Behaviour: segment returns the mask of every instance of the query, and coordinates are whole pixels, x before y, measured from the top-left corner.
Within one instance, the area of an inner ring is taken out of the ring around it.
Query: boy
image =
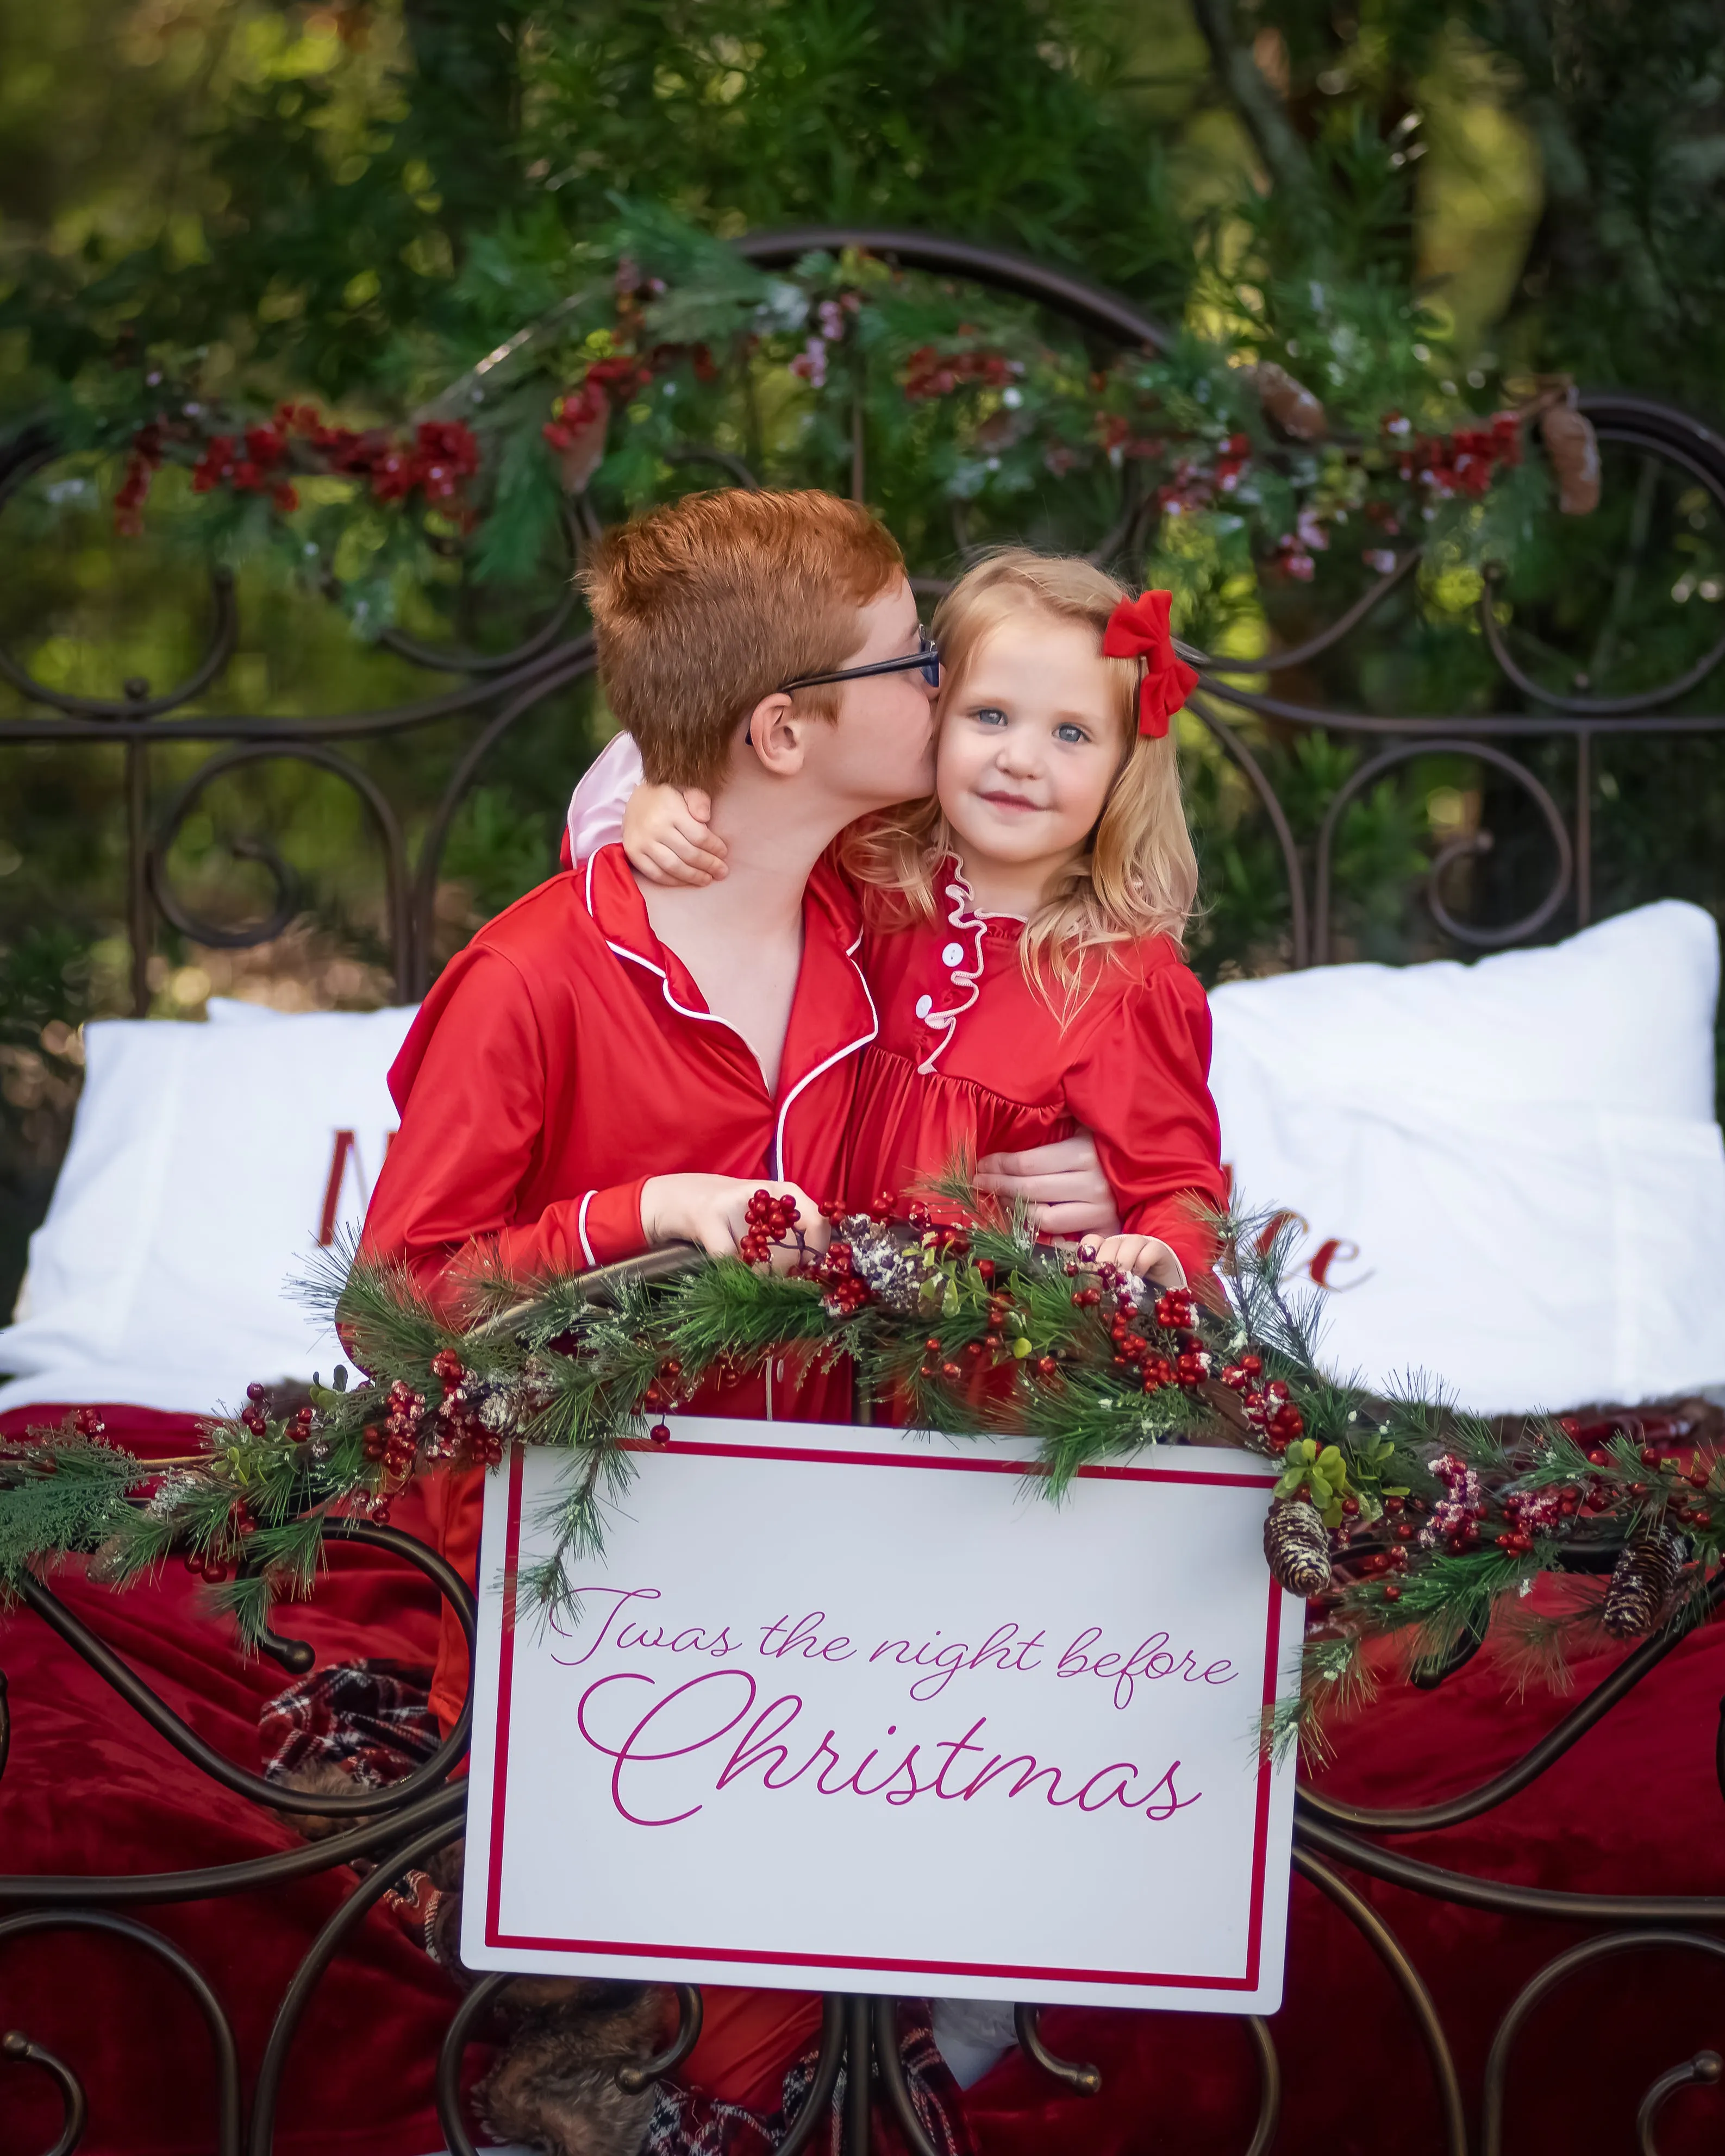
[[[732,491],[686,498],[608,534],[583,573],[610,707],[637,741],[649,779],[706,789],[730,865],[725,880],[698,890],[641,889],[616,845],[543,884],[485,927],[447,967],[424,1004],[390,1077],[402,1122],[367,1215],[364,1248],[405,1260],[434,1296],[450,1296],[481,1254],[516,1273],[603,1265],[679,1238],[724,1253],[741,1241],[747,1200],[760,1187],[797,1200],[799,1227],[820,1233],[817,1201],[836,1192],[855,1056],[876,1031],[874,1008],[852,953],[860,934],[853,899],[821,859],[835,834],[858,816],[927,793],[932,784],[931,710],[938,676],[896,542],[860,506],[822,494]],[[687,2072],[732,2102],[768,2092],[818,2018],[818,2003],[793,1995],[710,1990],[706,2035]],[[792,1390],[772,1370],[703,1390],[696,1407],[742,1416],[843,1417],[849,1408],[819,1376]],[[444,1555],[471,1580],[480,1526],[479,1476],[433,1478],[426,1496]],[[446,1617],[432,1699],[446,1731],[458,1715],[468,1676],[465,1639]]]

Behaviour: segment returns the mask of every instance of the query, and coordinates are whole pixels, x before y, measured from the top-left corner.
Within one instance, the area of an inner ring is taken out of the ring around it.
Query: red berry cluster
[[[824,1252],[810,1254],[795,1269],[796,1276],[815,1284],[822,1289],[822,1306],[826,1314],[837,1321],[850,1317],[875,1299],[867,1281],[855,1269],[852,1245],[842,1239],[832,1241]],[[834,1212],[824,1205],[820,1209],[829,1220],[835,1217]]]
[[[1158,506],[1177,514],[1187,514],[1212,507],[1219,499],[1235,494],[1250,459],[1251,446],[1249,436],[1236,433],[1224,439],[1213,461],[1205,462],[1201,455],[1177,457],[1168,478],[1155,489]],[[1162,438],[1137,436],[1114,429],[1104,434],[1104,448],[1129,458],[1158,460],[1166,454],[1168,444]]]
[[[930,1204],[918,1199],[906,1206],[905,1217],[909,1228],[920,1235],[922,1246],[939,1257],[959,1258],[969,1253],[970,1240],[967,1228],[962,1223],[937,1220]],[[890,1217],[890,1202],[883,1200],[885,1212],[871,1209],[871,1218]]]
[[[1197,1321],[1196,1306],[1191,1294],[1184,1290],[1173,1290],[1163,1294],[1157,1301],[1154,1312],[1156,1323],[1165,1329],[1178,1332],[1189,1332],[1195,1327]]]
[[[362,1448],[366,1459],[382,1463],[386,1478],[405,1477],[412,1470],[418,1450],[419,1431],[427,1406],[424,1396],[398,1378],[393,1383],[387,1395],[385,1422],[367,1424],[363,1433]]]
[[[1272,1449],[1280,1451],[1304,1434],[1303,1413],[1291,1401],[1285,1382],[1273,1379],[1263,1388],[1261,1400],[1262,1428]],[[1248,1415],[1252,1414],[1255,1404],[1250,1398],[1246,1402]]]
[[[1409,1560],[1406,1543],[1412,1539],[1413,1529],[1404,1523],[1394,1529],[1396,1538],[1388,1548],[1374,1551],[1359,1562],[1358,1571],[1363,1577],[1384,1579],[1384,1594],[1386,1600],[1399,1600],[1402,1589],[1392,1575],[1406,1569]],[[1386,1500],[1386,1504],[1400,1504],[1401,1500]]]
[[[1004,1363],[1017,1368],[1019,1359],[1006,1344],[1006,1329],[1009,1322],[1017,1325],[1019,1322],[1009,1297],[990,1288],[985,1307],[985,1337],[968,1342],[963,1353],[972,1368],[968,1373],[963,1363],[945,1359],[942,1344],[937,1337],[928,1337],[918,1375],[927,1382],[939,1378],[953,1383],[984,1368],[993,1368]],[[1045,1355],[1029,1365],[1039,1375],[1050,1379],[1059,1374],[1060,1364],[1055,1355]],[[995,1269],[992,1260],[979,1260],[975,1270],[985,1285],[993,1282]]]
[[[542,425],[542,434],[549,445],[561,454],[576,449],[586,430],[608,418],[609,404],[603,391],[589,383],[554,399],[552,419]]]
[[[266,1433],[268,1420],[264,1403],[267,1398],[267,1389],[261,1383],[254,1381],[247,1386],[247,1406],[242,1409],[239,1419],[244,1428],[254,1436],[261,1437]]]
[[[206,493],[225,482],[237,492],[268,492],[278,510],[289,512],[299,506],[299,495],[288,478],[278,471],[288,457],[287,438],[280,424],[261,424],[246,429],[241,437],[222,434],[210,437],[203,454],[193,467],[192,485],[195,492]]]
[[[74,1427],[79,1435],[92,1440],[100,1440],[105,1437],[107,1426],[99,1410],[94,1407],[85,1406],[75,1409],[73,1417]]]
[[[445,1348],[432,1358],[430,1368],[444,1389],[437,1413],[439,1430],[434,1450],[445,1456],[461,1457],[477,1466],[491,1467],[501,1460],[504,1447],[501,1437],[483,1422],[476,1400],[463,1394],[470,1375],[457,1351]]]
[[[971,1246],[969,1235],[963,1225],[953,1223],[940,1223],[925,1229],[922,1239],[923,1247],[932,1251],[937,1258],[961,1258],[968,1254]]]
[[[642,1396],[641,1407],[648,1412],[660,1412],[675,1408],[680,1394],[683,1368],[678,1358],[668,1357],[660,1363],[654,1380],[649,1383]]]
[[[622,399],[653,380],[652,367],[634,357],[624,356],[593,362],[579,385],[564,392],[552,404],[552,418],[541,429],[545,440],[560,454],[576,449],[587,430],[609,418],[612,394]],[[711,356],[707,355],[708,372],[701,378],[711,378]]]
[[[1263,1369],[1261,1358],[1249,1353],[1221,1369],[1219,1381],[1240,1394],[1248,1421],[1264,1435],[1271,1450],[1281,1452],[1304,1432],[1303,1414],[1290,1399],[1286,1383],[1276,1378],[1260,1387],[1258,1382]]]
[[[1669,1508],[1670,1517],[1677,1522],[1704,1530],[1710,1528],[1712,1523],[1712,1512],[1704,1505],[1696,1505],[1692,1501],[1681,1500],[1672,1503]],[[1692,1472],[1685,1479],[1694,1490],[1703,1491],[1707,1489],[1709,1478],[1705,1472]]]
[[[244,1545],[257,1532],[258,1522],[249,1503],[240,1497],[232,1502],[220,1545],[214,1543],[203,1550],[187,1549],[182,1559],[187,1571],[212,1584],[223,1584],[234,1574],[244,1553]]]
[[[1146,1390],[1153,1390],[1172,1381],[1173,1368],[1168,1358],[1153,1349],[1148,1339],[1134,1327],[1137,1307],[1130,1295],[1117,1295],[1115,1312],[1108,1326],[1113,1348],[1113,1362],[1119,1367],[1136,1368],[1144,1379]]]
[[[121,536],[138,536],[142,531],[142,511],[156,470],[163,460],[163,434],[159,423],[151,422],[138,429],[131,444],[121,485],[116,491],[114,506],[115,529]]]
[[[1652,1465],[1655,1459],[1665,1456],[1660,1449],[1678,1445],[1692,1435],[1696,1425],[1688,1419],[1667,1414],[1645,1413],[1618,1415],[1584,1422],[1573,1416],[1558,1417],[1558,1425],[1572,1440],[1584,1450],[1602,1445],[1619,1435],[1639,1444],[1644,1464]]]
[[[367,476],[376,497],[383,502],[403,500],[418,489],[429,503],[446,504],[456,499],[463,480],[476,473],[480,464],[478,445],[470,429],[460,422],[425,422],[416,427],[411,444],[369,435],[355,437],[352,446],[332,459],[332,468]]]
[[[1574,1484],[1550,1486],[1533,1491],[1511,1495],[1503,1501],[1504,1530],[1495,1536],[1496,1545],[1512,1555],[1527,1554],[1533,1549],[1535,1535],[1551,1532],[1582,1507],[1584,1491]]]
[[[1615,1486],[1601,1475],[1589,1478],[1584,1486],[1563,1486],[1563,1495],[1575,1494],[1576,1504],[1568,1508],[1594,1517],[1613,1512],[1624,1495],[1640,1503],[1656,1490],[1665,1496],[1666,1513],[1673,1522],[1706,1530],[1712,1525],[1712,1514],[1707,1503],[1697,1504],[1691,1492],[1707,1494],[1712,1481],[1709,1463],[1701,1453],[1693,1453],[1686,1467],[1681,1458],[1660,1451],[1660,1444],[1675,1442],[1692,1426],[1673,1418],[1651,1415],[1579,1426],[1568,1418],[1561,1424],[1579,1443],[1597,1436],[1644,1437],[1637,1455],[1641,1466],[1654,1471],[1651,1477]],[[1602,1469],[1620,1466],[1620,1461],[1596,1443],[1586,1451],[1589,1466]],[[1522,1498],[1523,1514],[1529,1500]]]
[[[745,1210],[746,1229],[739,1244],[739,1254],[747,1264],[765,1263],[774,1244],[788,1240],[796,1228],[798,1214],[798,1201],[788,1196],[776,1197],[764,1189],[757,1189],[748,1200]]]
[[[210,434],[192,469],[193,490],[203,494],[225,485],[239,493],[269,494],[277,509],[288,512],[299,506],[292,476],[295,470],[323,471],[363,479],[380,502],[401,501],[418,490],[429,504],[456,502],[464,481],[480,470],[480,448],[470,429],[459,421],[423,421],[408,438],[382,429],[357,430],[327,423],[312,404],[286,403],[278,406],[272,419],[234,433]],[[150,422],[135,435],[124,485],[116,501],[116,528],[136,536],[151,473],[162,461],[167,431],[162,422]]]
[[[999,353],[973,351],[943,355],[934,345],[924,345],[910,354],[903,392],[908,400],[946,396],[965,384],[978,383],[991,388],[1006,388],[1024,371],[1021,363],[1009,361]]]
[[[1500,413],[1485,426],[1458,428],[1447,436],[1410,436],[1406,421],[1393,413],[1384,422],[1387,432],[1408,435],[1399,461],[1399,475],[1405,483],[1418,480],[1436,499],[1448,499],[1460,494],[1479,498],[1488,492],[1497,469],[1519,465],[1522,458],[1522,427],[1515,413]]]
[[[964,1376],[963,1367],[958,1363],[945,1359],[943,1344],[937,1336],[929,1336],[925,1343],[924,1357],[917,1373],[925,1382],[941,1378],[950,1383],[958,1383]]]
[[[989,1342],[1004,1346],[1005,1328],[1009,1322],[1017,1316],[1010,1297],[991,1290],[986,1305],[986,1331]],[[986,1281],[992,1281],[993,1268],[988,1261],[982,1261],[977,1268],[979,1276]]]
[[[1452,1554],[1460,1554],[1479,1540],[1479,1523],[1487,1507],[1481,1476],[1476,1470],[1454,1454],[1443,1454],[1430,1462],[1430,1471],[1446,1493],[1432,1505],[1430,1518],[1419,1536],[1422,1545],[1430,1548],[1442,1541]]]
[[[1193,1390],[1211,1374],[1211,1358],[1194,1331],[1198,1315],[1191,1296],[1183,1291],[1172,1291],[1158,1298],[1153,1312],[1157,1327],[1178,1336],[1173,1356],[1154,1345],[1137,1327],[1140,1305],[1122,1274],[1106,1265],[1098,1270],[1096,1283],[1075,1289],[1071,1303],[1079,1310],[1100,1309],[1105,1293],[1112,1297],[1114,1310],[1106,1323],[1116,1365],[1137,1373],[1147,1394],[1174,1383]]]

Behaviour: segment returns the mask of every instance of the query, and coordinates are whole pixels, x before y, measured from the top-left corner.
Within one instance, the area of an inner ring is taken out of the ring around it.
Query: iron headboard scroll
[[[390,706],[323,716],[191,711],[217,687],[238,645],[239,603],[231,575],[213,573],[205,648],[187,676],[168,690],[128,679],[118,697],[80,696],[43,681],[2,648],[0,672],[37,711],[0,721],[0,747],[120,745],[124,763],[127,918],[134,1009],[149,1009],[146,966],[158,921],[208,947],[252,948],[282,933],[302,901],[296,879],[268,835],[240,841],[232,850],[268,870],[275,893],[262,918],[236,927],[203,918],[175,893],[167,864],[175,839],[214,782],[251,765],[285,758],[331,773],[357,795],[382,860],[387,932],[396,995],[407,1001],[423,994],[433,971],[434,911],[442,862],[455,817],[503,739],[536,709],[595,670],[592,639],[578,628],[572,591],[512,649],[495,655],[424,644],[392,627],[379,640],[401,657],[452,678],[450,685]],[[1518,660],[1501,619],[1498,588],[1488,579],[1477,608],[1481,635],[1513,708],[1442,715],[1406,714],[1295,700],[1276,691],[1278,680],[1331,662],[1417,574],[1419,550],[1406,547],[1391,568],[1327,625],[1295,643],[1244,660],[1194,651],[1204,678],[1191,709],[1260,808],[1272,835],[1286,895],[1286,961],[1299,968],[1333,956],[1337,839],[1348,811],[1383,779],[1424,757],[1466,757],[1521,798],[1549,848],[1545,886],[1516,919],[1487,925],[1466,918],[1445,897],[1451,872],[1491,850],[1492,832],[1482,828],[1444,839],[1429,862],[1424,896],[1435,926],[1461,948],[1489,949],[1537,937],[1564,911],[1583,926],[1594,914],[1595,744],[1612,736],[1680,737],[1725,732],[1725,713],[1675,709],[1719,670],[1725,635],[1664,680],[1621,696],[1595,695],[1584,670],[1557,687]],[[738,250],[762,268],[788,265],[811,249],[861,249],[911,268],[968,280],[1034,300],[1091,339],[1162,348],[1166,333],[1126,301],[1065,272],[1006,253],[927,234],[813,228],[740,240]],[[1600,439],[1698,488],[1725,519],[1725,439],[1703,424],[1653,400],[1609,392],[1580,400]],[[454,720],[468,735],[411,859],[404,812],[390,788],[350,753],[353,746]],[[1327,800],[1317,834],[1303,848],[1262,753],[1266,737],[1292,742],[1322,732],[1363,752]],[[1130,557],[1157,506],[1124,465],[1118,508],[1092,552],[1096,559]],[[0,504],[54,459],[54,444],[41,432],[15,440],[0,470]],[[154,781],[155,752],[188,742],[209,745],[208,758],[164,798]],[[757,476],[732,452],[691,442],[677,459],[748,486]],[[1529,754],[1553,742],[1568,750],[1570,806],[1563,805]],[[584,495],[572,504],[567,527],[572,552],[593,518]],[[853,492],[865,494],[868,477],[860,432],[853,462]],[[944,590],[946,578],[918,577],[925,593]]]

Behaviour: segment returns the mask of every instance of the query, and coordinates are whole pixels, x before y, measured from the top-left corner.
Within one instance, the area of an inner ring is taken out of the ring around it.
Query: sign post
[[[635,1486],[608,1523],[604,1556],[575,1570],[580,1612],[547,1621],[516,1599],[520,1570],[547,1542],[538,1523],[562,1464],[552,1453],[517,1450],[485,1491],[462,1955],[474,1969],[1268,2015],[1281,2002],[1294,1773],[1260,1756],[1262,1711],[1296,1683],[1304,1605],[1272,1584],[1260,1537],[1273,1470],[1249,1454],[1173,1446],[1081,1473],[1062,1505],[1045,1502],[1029,1445],[891,1430],[683,1418],[668,1444],[641,1448]]]

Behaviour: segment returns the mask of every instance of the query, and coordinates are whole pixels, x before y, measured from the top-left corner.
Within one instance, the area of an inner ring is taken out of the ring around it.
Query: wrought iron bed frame
[[[526,641],[501,658],[428,647],[391,629],[382,640],[405,659],[459,679],[447,692],[388,709],[315,718],[174,714],[218,683],[237,641],[233,579],[217,573],[208,645],[190,675],[167,690],[136,679],[110,701],[53,690],[0,648],[0,670],[44,715],[0,721],[0,744],[116,744],[122,747],[132,995],[140,1016],[150,1004],[146,968],[158,917],[208,947],[256,946],[282,932],[296,911],[294,878],[268,844],[245,843],[277,885],[269,917],[243,930],[198,919],[174,894],[164,865],[175,836],[204,788],[225,773],[264,759],[292,758],[336,774],[363,802],[383,855],[395,984],[403,1001],[424,993],[439,866],[454,815],[498,742],[538,704],[594,670],[591,635],[569,634],[572,595]],[[235,1766],[198,1738],[44,1582],[26,1580],[22,1600],[199,1771],[277,1815],[307,1812],[363,1821],[330,1839],[252,1860],[184,1872],[105,1877],[0,1877],[0,1942],[68,1928],[126,1938],[146,1949],[187,1989],[208,2025],[215,2063],[214,2145],[221,2156],[269,2156],[284,2070],[300,2017],[322,1974],[393,1880],[461,1831],[465,1795],[451,1775],[465,1749],[470,1707],[435,1756],[394,1787],[341,1796],[300,1794]],[[1407,1810],[1366,1809],[1300,1790],[1293,1862],[1369,1943],[1401,1994],[1435,2082],[1438,2122],[1449,2156],[1502,2156],[1504,2098],[1516,2040],[1532,2010],[1577,1972],[1606,1957],[1656,1945],[1725,1959],[1725,1896],[1601,1896],[1510,1886],[1406,1857],[1385,1845],[1398,1835],[1452,1827],[1488,1812],[1534,1782],[1609,1713],[1678,1643],[1671,1631],[1650,1637],[1510,1768],[1445,1802]],[[1456,942],[1482,950],[1536,937],[1568,902],[1578,926],[1592,914],[1594,744],[1614,734],[1680,736],[1725,732],[1725,714],[1671,711],[1725,660],[1725,635],[1679,676],[1634,696],[1594,696],[1582,675],[1562,695],[1531,679],[1507,647],[1488,588],[1479,619],[1495,664],[1526,708],[1460,717],[1393,716],[1301,706],[1246,683],[1306,665],[1338,646],[1416,567],[1410,551],[1332,624],[1297,647],[1237,663],[1205,657],[1192,708],[1249,785],[1274,832],[1288,890],[1291,962],[1300,968],[1331,957],[1335,841],[1345,809],[1379,778],[1420,757],[1450,752],[1486,764],[1522,792],[1551,840],[1551,875],[1533,906],[1507,926],[1483,927],[1455,917],[1443,896],[1446,871],[1491,844],[1489,830],[1451,839],[1432,856],[1424,895],[1436,924]],[[1527,1981],[1501,2020],[1491,2046],[1476,2133],[1445,2031],[1422,1978],[1389,1927],[1337,1866],[1466,1907],[1594,1928]],[[237,2046],[221,2002],[193,1962],[128,1909],[257,1892],[361,1858],[376,1862],[321,1930],[281,1998],[246,2118]],[[1030,298],[1095,338],[1159,348],[1164,333],[1122,298],[1026,259],[927,234],[814,228],[745,238],[738,250],[760,266],[786,266],[812,248],[850,248]],[[843,2141],[852,2156],[867,2150],[871,2107],[883,2104],[917,2156],[933,2156],[906,2090],[890,1998],[827,1997],[815,2081],[780,2153],[794,2156],[819,2130],[848,2061]],[[1329,798],[1308,872],[1275,786],[1228,714],[1230,707],[1375,743]],[[472,729],[410,870],[403,823],[383,788],[341,747],[454,717]],[[1688,475],[1725,514],[1725,439],[1681,413],[1642,397],[1595,393],[1580,400],[1601,439]],[[454,2156],[472,2156],[458,2083],[463,2051],[506,1976],[478,1981],[457,2006],[438,2062],[437,2107]],[[473,1596],[461,1578],[415,1537],[357,1520],[332,1531],[413,1564],[472,1629]],[[70,2156],[85,2126],[86,2099],[74,2067],[14,2030],[0,2037],[0,2061],[36,2066],[62,2093],[64,2127],[49,2156]],[[1260,2096],[1246,2156],[1266,2156],[1278,2129],[1281,2076],[1270,2024],[1245,2018]],[[1635,2130],[1643,2156],[1656,2156],[1655,2122],[1675,2090],[1725,2077],[1721,2054],[1707,2050],[1661,2073],[1645,2091]],[[666,2051],[619,2076],[635,2088],[675,2071],[699,2036],[700,1991],[678,1985],[679,2031]],[[1039,2035],[1036,2008],[1018,2008],[1019,2046],[1047,2073],[1080,2095],[1101,2087],[1096,2069],[1053,2056]],[[167,801],[152,798],[151,752],[176,741],[213,743],[213,754]],[[1566,742],[1573,757],[1574,802],[1567,815],[1543,778],[1509,745]],[[0,465],[0,502],[56,454],[51,439],[21,439]],[[1128,547],[1151,506],[1129,493],[1096,559]],[[312,1666],[308,1645],[272,1635],[264,1649],[293,1675]],[[686,455],[750,486],[754,476],[729,454],[691,444]],[[0,1774],[10,1737],[3,1672],[0,1674]],[[860,498],[866,478],[859,431],[851,490]],[[1725,1707],[1716,1760],[1725,1793]]]

